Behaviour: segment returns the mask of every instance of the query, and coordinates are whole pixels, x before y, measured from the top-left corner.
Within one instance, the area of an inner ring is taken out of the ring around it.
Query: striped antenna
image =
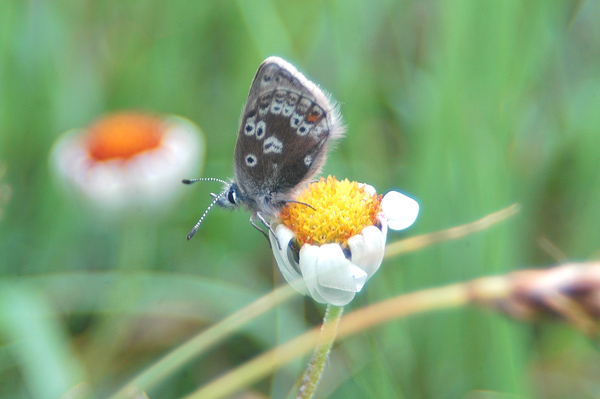
[[[188,234],[187,236],[187,240],[190,240],[198,230],[203,220],[209,211],[214,205],[226,192],[226,190],[218,195],[212,194],[214,198],[210,205],[207,208],[196,224]],[[222,183],[228,186],[229,182],[216,178],[197,178],[195,179],[183,179],[181,183],[187,184],[191,184],[200,181],[214,181]]]
[[[222,183],[226,185],[229,184],[228,182],[221,179],[215,178],[197,178],[195,179],[183,179],[181,183],[188,184],[188,185],[199,181],[214,181]]]

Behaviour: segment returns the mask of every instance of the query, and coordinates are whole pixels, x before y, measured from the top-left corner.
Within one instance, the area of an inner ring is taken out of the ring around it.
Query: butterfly
[[[294,202],[297,195],[321,170],[326,160],[327,152],[335,141],[344,136],[345,128],[337,104],[326,93],[297,70],[293,65],[279,57],[271,56],[262,62],[253,80],[241,118],[234,154],[234,179],[230,182],[214,178],[186,179],[182,183],[190,184],[199,181],[217,181],[226,185],[220,194],[212,194],[212,202],[187,236],[188,240],[194,235],[208,212],[215,204],[225,208],[245,208],[252,212],[250,219],[252,225],[268,237],[267,233],[256,223],[256,218],[272,232],[270,221],[278,215],[287,203]]]

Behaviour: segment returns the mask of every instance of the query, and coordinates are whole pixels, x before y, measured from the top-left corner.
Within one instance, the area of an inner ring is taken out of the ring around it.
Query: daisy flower
[[[198,127],[186,119],[176,116],[158,116],[135,112],[124,112],[106,116],[88,127],[67,131],[56,142],[51,153],[50,162],[60,179],[72,190],[80,194],[102,208],[117,209],[145,206],[155,207],[164,204],[179,192],[181,176],[195,169],[203,155],[204,146],[202,134]]]
[[[388,228],[395,230],[405,229],[415,222],[420,207],[415,200],[396,191],[390,191],[384,196],[378,195],[372,186],[330,177],[310,184],[296,199],[285,207],[278,219],[272,222],[271,244],[276,261],[284,277],[299,293],[311,295],[317,302],[343,306],[350,302],[363,287],[366,282],[379,268],[383,259],[387,232]]]

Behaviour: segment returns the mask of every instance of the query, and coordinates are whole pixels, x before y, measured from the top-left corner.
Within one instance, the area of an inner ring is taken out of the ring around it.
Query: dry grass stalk
[[[599,332],[598,318],[600,317],[600,262],[590,262],[588,263],[571,263],[547,269],[516,271],[503,276],[480,278],[469,283],[473,302],[501,311],[513,318],[525,321],[533,321],[549,316],[560,317],[573,324],[587,334],[594,335]]]

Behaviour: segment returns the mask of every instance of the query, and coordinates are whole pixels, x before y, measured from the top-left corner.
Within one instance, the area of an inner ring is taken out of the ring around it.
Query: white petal
[[[406,228],[413,224],[417,217],[419,210],[419,204],[414,199],[395,191],[391,191],[383,197],[381,205],[384,214],[388,222],[388,228],[395,230],[401,230]]]
[[[304,245],[300,252],[300,266],[306,283],[311,295],[317,302],[332,304],[338,306],[343,306],[350,302],[354,297],[356,292],[360,290],[366,280],[366,274],[358,268],[350,263],[344,256],[343,252],[338,244],[325,244],[320,247],[309,245]]]
[[[317,289],[318,282],[317,277],[317,266],[319,250],[319,247],[308,244],[302,246],[300,253],[300,267],[305,284],[310,295],[319,303],[328,303],[320,294]]]
[[[353,263],[363,269],[367,274],[369,278],[377,271],[382,262],[384,254],[386,237],[376,226],[368,226],[362,230],[361,234],[352,237],[347,241],[352,255],[351,259]]]
[[[270,232],[269,236],[270,240],[276,262],[285,280],[297,291],[304,295],[308,294],[309,292],[305,283],[302,277],[298,271],[298,264],[294,261],[292,255],[288,252],[291,251],[289,244],[295,234],[283,224],[277,224],[273,223],[272,226],[281,246],[281,249],[279,249],[276,238]]]
[[[57,175],[62,183],[70,184],[79,185],[86,180],[86,175],[91,161],[88,154],[84,148],[84,144],[81,138],[84,132],[78,129],[74,129],[66,132],[57,139],[52,149],[50,159],[51,164],[58,173]]]
[[[340,290],[356,292],[360,291],[367,277],[367,273],[354,265],[346,258],[339,244],[325,244],[320,247],[317,263],[318,275],[318,282],[321,286]]]

